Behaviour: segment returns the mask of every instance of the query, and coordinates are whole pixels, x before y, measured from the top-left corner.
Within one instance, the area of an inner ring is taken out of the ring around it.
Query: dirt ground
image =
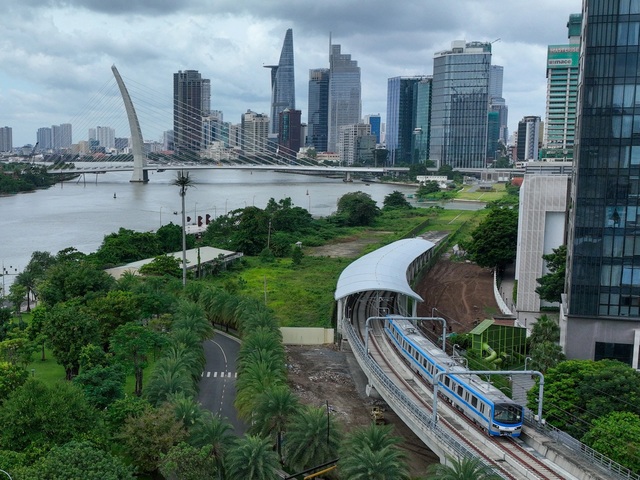
[[[290,385],[304,403],[324,407],[327,403],[346,431],[369,424],[371,407],[376,406],[386,407],[384,402],[367,397],[364,390],[366,379],[351,353],[338,351],[333,345],[323,346],[287,346]],[[435,315],[444,317],[454,332],[466,332],[472,329],[476,321],[483,319],[498,311],[493,295],[491,271],[470,263],[451,261],[445,258],[436,264],[415,289],[426,301],[418,307],[418,316],[432,316],[432,308],[436,308]],[[424,475],[427,466],[439,462],[437,458],[389,408],[384,411],[386,423],[393,425],[394,433],[403,439],[403,446],[412,476]],[[343,243],[316,250],[314,255],[354,257],[370,242],[360,241]]]

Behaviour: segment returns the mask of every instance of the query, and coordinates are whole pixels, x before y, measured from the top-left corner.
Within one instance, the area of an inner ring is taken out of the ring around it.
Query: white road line
[[[212,372],[207,372],[207,378],[209,378],[211,373]]]
[[[219,372],[214,372],[214,378],[218,377],[217,376],[217,373]]]

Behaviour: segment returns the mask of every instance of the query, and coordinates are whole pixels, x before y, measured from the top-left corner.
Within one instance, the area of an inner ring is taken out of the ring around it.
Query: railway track
[[[498,471],[504,477],[511,480],[566,480],[574,478],[565,472],[558,472],[545,460],[538,457],[536,453],[523,446],[519,440],[508,438],[490,437],[471,421],[451,406],[444,397],[439,396],[441,406],[438,410],[438,424],[460,443],[464,445],[478,457]],[[392,379],[397,386],[402,385],[404,390],[410,397],[416,403],[432,414],[432,405],[433,393],[430,385],[418,376],[413,374],[413,379],[418,379],[420,383],[406,380],[398,370],[398,362],[408,368],[403,358],[398,355],[394,348],[386,342],[386,338],[378,325],[370,335],[369,347],[371,355],[379,365],[384,366],[396,376]],[[384,352],[377,338],[383,338],[386,345]],[[393,362],[389,357],[390,351],[396,357]],[[359,334],[363,339],[363,332],[358,328]]]

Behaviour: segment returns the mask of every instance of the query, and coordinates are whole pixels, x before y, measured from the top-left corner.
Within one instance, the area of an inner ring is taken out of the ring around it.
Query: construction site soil
[[[319,346],[288,346],[289,384],[304,403],[316,406],[329,406],[345,432],[371,423],[371,407],[378,406],[384,408],[384,422],[393,426],[393,433],[401,437],[411,475],[415,477],[424,474],[429,465],[437,463],[438,459],[393,412],[383,401],[368,397],[365,392],[366,379],[351,352],[340,351],[335,345]],[[470,331],[477,322],[497,312],[498,308],[493,295],[493,278],[491,272],[471,263],[443,258],[434,265],[413,288],[426,301],[418,306],[418,316],[437,316],[445,318],[451,332],[462,333]],[[333,249],[324,247],[322,251],[312,252],[317,255],[355,257],[367,242],[360,241],[350,245],[343,243]],[[440,335],[442,327],[438,325],[434,333]]]

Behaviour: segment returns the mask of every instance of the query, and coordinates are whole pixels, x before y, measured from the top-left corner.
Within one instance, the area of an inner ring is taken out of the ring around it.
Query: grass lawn
[[[498,200],[504,196],[506,191],[504,183],[496,183],[492,185],[492,191],[479,191],[475,185],[471,186],[467,185],[462,188],[463,189],[456,194],[456,199],[463,200],[473,200],[487,202]],[[469,191],[474,189],[476,191]]]

